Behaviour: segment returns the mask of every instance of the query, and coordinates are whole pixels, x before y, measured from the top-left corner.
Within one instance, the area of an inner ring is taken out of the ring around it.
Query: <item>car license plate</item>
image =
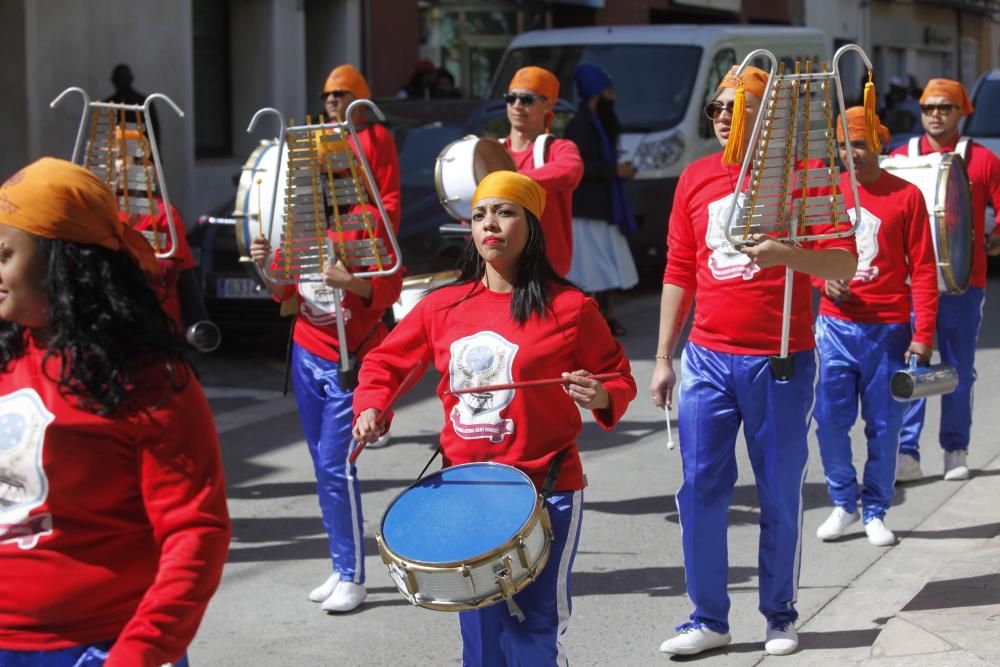
[[[217,281],[217,294],[218,298],[229,299],[270,299],[271,296],[268,290],[260,286],[255,280],[248,278],[219,278]]]

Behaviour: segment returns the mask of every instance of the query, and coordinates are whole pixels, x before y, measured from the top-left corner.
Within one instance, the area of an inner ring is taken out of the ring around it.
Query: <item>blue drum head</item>
[[[471,463],[444,469],[419,481],[400,494],[388,508],[383,518],[381,534],[384,544],[399,557],[414,563],[435,564],[466,562],[491,552],[517,534],[531,518],[535,505],[537,493],[531,481],[524,473],[510,466],[492,463]]]

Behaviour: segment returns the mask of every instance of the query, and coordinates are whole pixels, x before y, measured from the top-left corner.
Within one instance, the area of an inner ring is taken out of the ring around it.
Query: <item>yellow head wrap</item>
[[[488,198],[499,198],[512,201],[522,206],[540,220],[545,207],[546,197],[544,189],[533,179],[525,175],[510,171],[493,171],[482,179],[476,189],[472,199],[473,207],[480,200]]]
[[[966,89],[960,82],[952,80],[940,78],[936,78],[928,81],[919,101],[922,105],[926,102],[927,98],[940,96],[948,99],[957,106],[963,115],[967,115],[972,113],[974,109]]]
[[[864,106],[855,106],[846,109],[844,116],[847,122],[849,141],[868,140],[867,111]],[[888,128],[882,124],[876,114],[875,119],[877,126],[877,133],[881,145],[887,145],[890,140],[890,134]],[[842,122],[838,119],[836,126],[836,134],[838,142],[844,142],[844,134]]]
[[[98,246],[129,253],[142,268],[151,272],[156,270],[156,261],[152,248],[142,235],[119,220],[117,200],[109,188],[89,170],[67,161],[49,157],[43,157],[11,176],[0,188],[0,223],[42,237]]]
[[[745,133],[746,129],[745,104],[745,90],[749,92],[762,101],[764,97],[769,76],[764,70],[748,64],[737,77],[738,66],[733,66],[717,87],[717,92],[727,88],[734,88],[736,92],[730,131],[723,157],[724,163],[732,165],[741,164],[745,155]]]
[[[365,78],[355,67],[349,64],[345,64],[337,67],[332,70],[328,76],[323,89],[323,93],[326,94],[340,90],[350,91],[356,98],[363,99],[370,99],[371,95],[369,87]]]

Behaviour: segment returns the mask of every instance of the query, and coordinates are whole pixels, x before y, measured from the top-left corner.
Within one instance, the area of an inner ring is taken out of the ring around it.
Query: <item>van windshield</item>
[[[574,72],[577,63],[590,63],[601,67],[613,78],[616,97],[615,108],[621,122],[623,132],[650,132],[668,129],[680,123],[688,107],[701,56],[701,48],[696,46],[625,44],[593,44],[526,47],[512,50],[507,54],[494,81],[493,99],[501,98],[516,70],[531,65],[542,67],[556,74],[560,82],[560,96],[577,104],[579,100],[574,86]]]

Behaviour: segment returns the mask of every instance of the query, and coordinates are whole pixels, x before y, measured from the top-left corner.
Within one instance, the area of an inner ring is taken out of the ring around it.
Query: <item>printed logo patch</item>
[[[455,341],[451,345],[451,359],[449,371],[451,389],[455,390],[511,383],[513,361],[519,348],[498,334],[486,330]],[[515,394],[515,389],[458,394],[458,402],[450,416],[455,432],[461,437],[467,439],[489,438],[491,443],[500,443],[505,436],[514,432],[515,424],[513,420],[500,418],[500,412],[510,404]]]
[[[48,513],[29,516],[30,511],[46,501],[49,481],[41,464],[45,430],[55,418],[44,406],[38,394],[32,389],[23,389],[0,398],[0,544],[16,542],[21,549],[33,549],[40,537],[52,533],[52,516]]]

